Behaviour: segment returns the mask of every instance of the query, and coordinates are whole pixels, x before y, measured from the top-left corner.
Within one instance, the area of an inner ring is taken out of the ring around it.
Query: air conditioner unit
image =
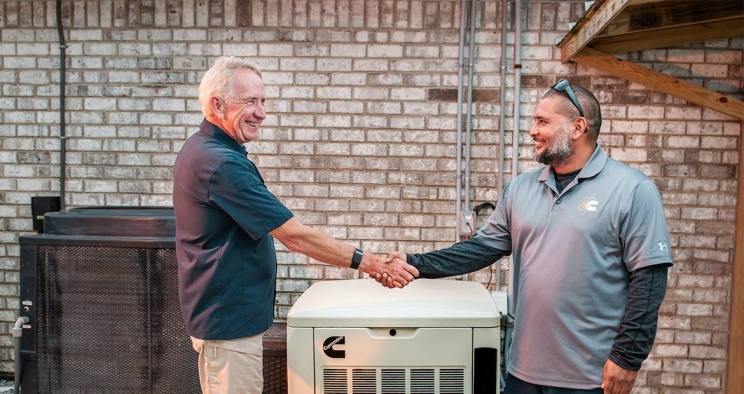
[[[338,394],[349,393],[390,394],[397,393],[468,394],[499,393],[500,315],[493,297],[481,283],[449,280],[416,280],[403,289],[386,289],[373,280],[320,281],[310,287],[295,303],[287,317],[288,394]]]
[[[197,357],[185,328],[178,300],[178,283],[175,247],[175,221],[172,207],[87,207],[49,213],[44,216],[44,234],[20,236],[20,315],[31,319],[24,327],[20,343],[20,359],[22,363],[21,387],[24,394],[63,393],[199,393]]]

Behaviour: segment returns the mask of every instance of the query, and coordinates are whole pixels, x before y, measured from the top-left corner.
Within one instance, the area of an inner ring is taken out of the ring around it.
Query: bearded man
[[[588,90],[561,80],[544,95],[536,109],[530,135],[535,142],[535,159],[546,167],[519,175],[508,184],[487,224],[472,238],[441,250],[420,254],[389,253],[388,262],[399,258],[418,268],[422,279],[459,275],[485,268],[507,254],[513,261],[513,289],[515,309],[514,337],[509,355],[505,394],[567,394],[579,393],[626,394],[631,391],[642,362],[646,359],[654,342],[659,308],[665,294],[667,270],[672,263],[669,238],[661,197],[653,182],[641,172],[606,156],[597,142],[601,126],[601,111],[596,97]],[[385,275],[377,275],[378,281],[390,285]]]

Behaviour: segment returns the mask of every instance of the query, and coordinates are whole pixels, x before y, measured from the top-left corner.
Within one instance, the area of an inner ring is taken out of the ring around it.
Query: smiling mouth
[[[249,126],[254,127],[258,127],[259,125],[258,123],[248,122],[246,122]]]

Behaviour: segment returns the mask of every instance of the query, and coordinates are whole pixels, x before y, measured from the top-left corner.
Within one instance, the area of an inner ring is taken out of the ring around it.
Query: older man
[[[415,268],[401,262],[387,263],[381,258],[363,252],[300,223],[293,215],[266,187],[256,166],[246,156],[244,144],[257,139],[259,128],[266,117],[264,86],[259,68],[247,60],[233,57],[221,57],[204,76],[199,87],[199,98],[205,118],[198,131],[185,142],[175,162],[173,200],[176,219],[176,247],[179,270],[179,294],[184,319],[195,349],[199,352],[199,374],[203,393],[262,393],[262,335],[273,323],[276,271],[276,258],[273,241],[274,236],[289,249],[323,262],[341,267],[351,267],[373,275],[384,272],[395,277],[395,286],[402,287],[418,274]]]
[[[648,355],[654,341],[659,308],[665,294],[667,270],[671,263],[670,243],[661,198],[653,182],[642,173],[607,157],[597,142],[601,124],[600,106],[592,92],[561,80],[544,95],[536,110],[530,135],[535,142],[535,160],[547,166],[518,176],[507,185],[489,221],[475,237],[442,250],[407,256],[401,252],[390,253],[387,260],[404,259],[421,271],[421,277],[438,277],[462,274],[486,267],[505,255],[510,255],[514,264],[513,289],[516,296],[516,319],[505,387],[505,394],[557,394],[582,393],[627,394],[632,389],[639,368]]]

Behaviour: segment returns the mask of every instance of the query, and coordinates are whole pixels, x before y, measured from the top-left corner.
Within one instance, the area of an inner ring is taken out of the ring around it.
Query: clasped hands
[[[399,252],[390,252],[385,259],[375,256],[371,269],[366,272],[368,274],[379,283],[388,288],[403,288],[419,276],[419,272],[414,266],[410,265],[406,262],[406,257],[405,253]]]

